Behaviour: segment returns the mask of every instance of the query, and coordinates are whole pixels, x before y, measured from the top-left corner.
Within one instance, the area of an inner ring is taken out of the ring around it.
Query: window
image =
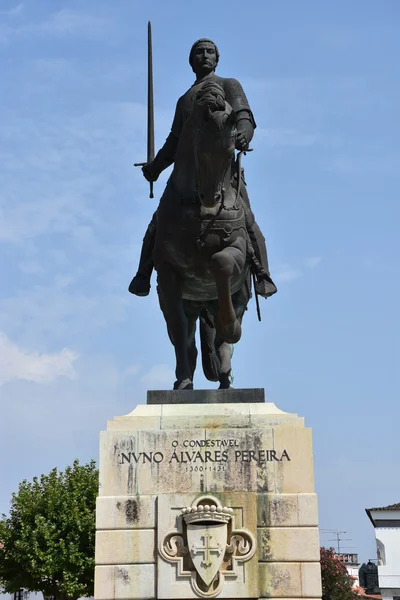
[[[376,537],[377,550],[378,566],[383,566],[386,564],[385,547],[383,543],[377,538]]]

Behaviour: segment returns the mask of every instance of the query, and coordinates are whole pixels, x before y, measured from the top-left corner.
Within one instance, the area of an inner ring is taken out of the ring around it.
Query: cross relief
[[[219,557],[223,551],[223,550],[220,544],[214,545],[211,544],[211,540],[214,536],[207,530],[204,535],[201,536],[200,540],[204,542],[202,546],[192,546],[191,553],[195,556],[199,554],[203,554],[203,559],[202,566],[207,567],[211,566],[212,562],[212,553]]]

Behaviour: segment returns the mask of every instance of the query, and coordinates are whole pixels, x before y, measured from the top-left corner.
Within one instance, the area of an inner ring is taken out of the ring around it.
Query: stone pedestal
[[[297,415],[282,412],[273,403],[264,403],[264,390],[227,390],[229,391],[148,392],[148,406],[138,406],[132,413],[109,422],[106,431],[101,433],[100,458],[100,489],[97,505],[95,600],[222,598],[321,598],[317,501],[314,489],[311,432]]]

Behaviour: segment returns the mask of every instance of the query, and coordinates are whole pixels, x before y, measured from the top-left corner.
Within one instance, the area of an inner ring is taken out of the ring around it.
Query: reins
[[[224,204],[225,188],[223,184],[228,170],[231,166],[229,165],[222,180],[221,187],[221,198],[220,205],[217,211],[208,222],[203,232],[199,236],[196,241],[196,244],[200,251],[205,247],[205,238],[214,225],[222,211],[225,207]],[[235,204],[237,200],[241,201],[240,198],[242,177],[241,168],[241,163],[242,155],[253,151],[253,149],[249,148],[247,150],[243,150],[239,152],[236,158],[237,170],[237,184]],[[253,286],[255,295],[256,309],[258,320],[261,321],[261,313],[258,296],[256,285],[256,276],[254,270],[251,268],[251,274],[253,282]],[[194,154],[197,177],[197,181],[199,181],[199,174],[197,150],[197,147]],[[195,137],[200,133],[197,129]]]
[[[221,202],[219,208],[216,214],[211,218],[203,232],[201,233],[196,241],[196,243],[199,248],[203,248],[205,245],[204,239],[209,231],[211,230],[221,212],[225,208],[224,203],[224,199],[225,189],[223,185],[221,185],[221,195],[222,193]],[[236,193],[236,198],[235,202],[239,199],[240,201],[241,183],[241,161],[242,155],[252,151],[252,149],[247,149],[249,150],[243,151],[243,150],[238,153],[236,161],[237,161],[237,175],[238,183]],[[199,178],[198,164],[197,159],[197,152],[195,152],[195,158],[197,174]],[[223,178],[223,182],[227,172],[230,167],[228,166]]]
[[[222,211],[225,207],[224,204],[225,188],[223,184],[230,166],[229,164],[222,179],[221,188],[221,200],[219,208],[217,212],[211,218],[203,232],[199,236],[196,241],[197,246],[201,249],[205,247],[205,243],[204,240],[206,236],[212,228]],[[236,192],[236,197],[235,204],[238,197],[240,200],[241,176],[241,156],[244,151],[240,151],[237,157],[238,172],[237,170],[238,182],[238,186]],[[199,180],[199,173],[197,153],[197,148],[195,154],[195,162],[197,174],[197,180]]]
[[[205,247],[205,244],[204,239],[207,234],[211,229],[224,207],[224,199],[225,189],[223,186],[221,189],[221,194],[222,194],[220,206],[216,214],[212,216],[206,227],[202,233],[199,236],[196,241],[197,246],[201,249]]]

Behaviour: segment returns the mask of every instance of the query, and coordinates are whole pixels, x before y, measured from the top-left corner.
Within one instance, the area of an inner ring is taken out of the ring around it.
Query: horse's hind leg
[[[167,325],[170,338],[174,346],[176,358],[176,368],[175,372],[177,380],[174,384],[174,389],[193,389],[192,376],[192,369],[189,363],[188,350],[189,345],[188,328],[188,320],[184,311],[180,283],[178,276],[171,266],[164,263],[158,267],[158,278],[160,303]]]
[[[228,343],[235,343],[239,341],[241,336],[241,328],[240,321],[237,319],[231,296],[231,279],[233,275],[238,275],[244,268],[246,252],[238,240],[237,246],[231,246],[213,255],[211,262],[211,267],[215,280],[217,289],[219,309],[218,312],[219,328],[223,340]]]
[[[197,318],[192,315],[187,315],[188,323],[188,359],[191,372],[191,380],[193,381],[195,371],[197,362],[198,351],[197,351],[195,335],[196,333],[196,324]]]
[[[221,339],[221,333],[218,328],[217,331],[215,346],[220,362],[220,374],[219,372],[220,389],[228,389],[232,387],[233,381],[233,374],[231,365],[234,348],[233,344],[229,344]],[[237,319],[241,325],[244,313],[250,297],[250,289],[245,282],[241,289],[232,296],[232,301]]]
[[[220,363],[219,380],[220,384],[219,389],[229,389],[233,381],[232,371],[231,366],[231,360],[233,352],[233,345],[226,342],[220,339],[217,334],[216,345],[216,349],[219,359]]]
[[[233,350],[233,346],[223,341],[220,333],[215,326],[215,321],[210,310],[205,309],[200,316],[200,334],[202,355],[203,369],[206,378],[210,381],[220,381],[220,389],[229,389],[232,383],[231,370],[231,358]]]

